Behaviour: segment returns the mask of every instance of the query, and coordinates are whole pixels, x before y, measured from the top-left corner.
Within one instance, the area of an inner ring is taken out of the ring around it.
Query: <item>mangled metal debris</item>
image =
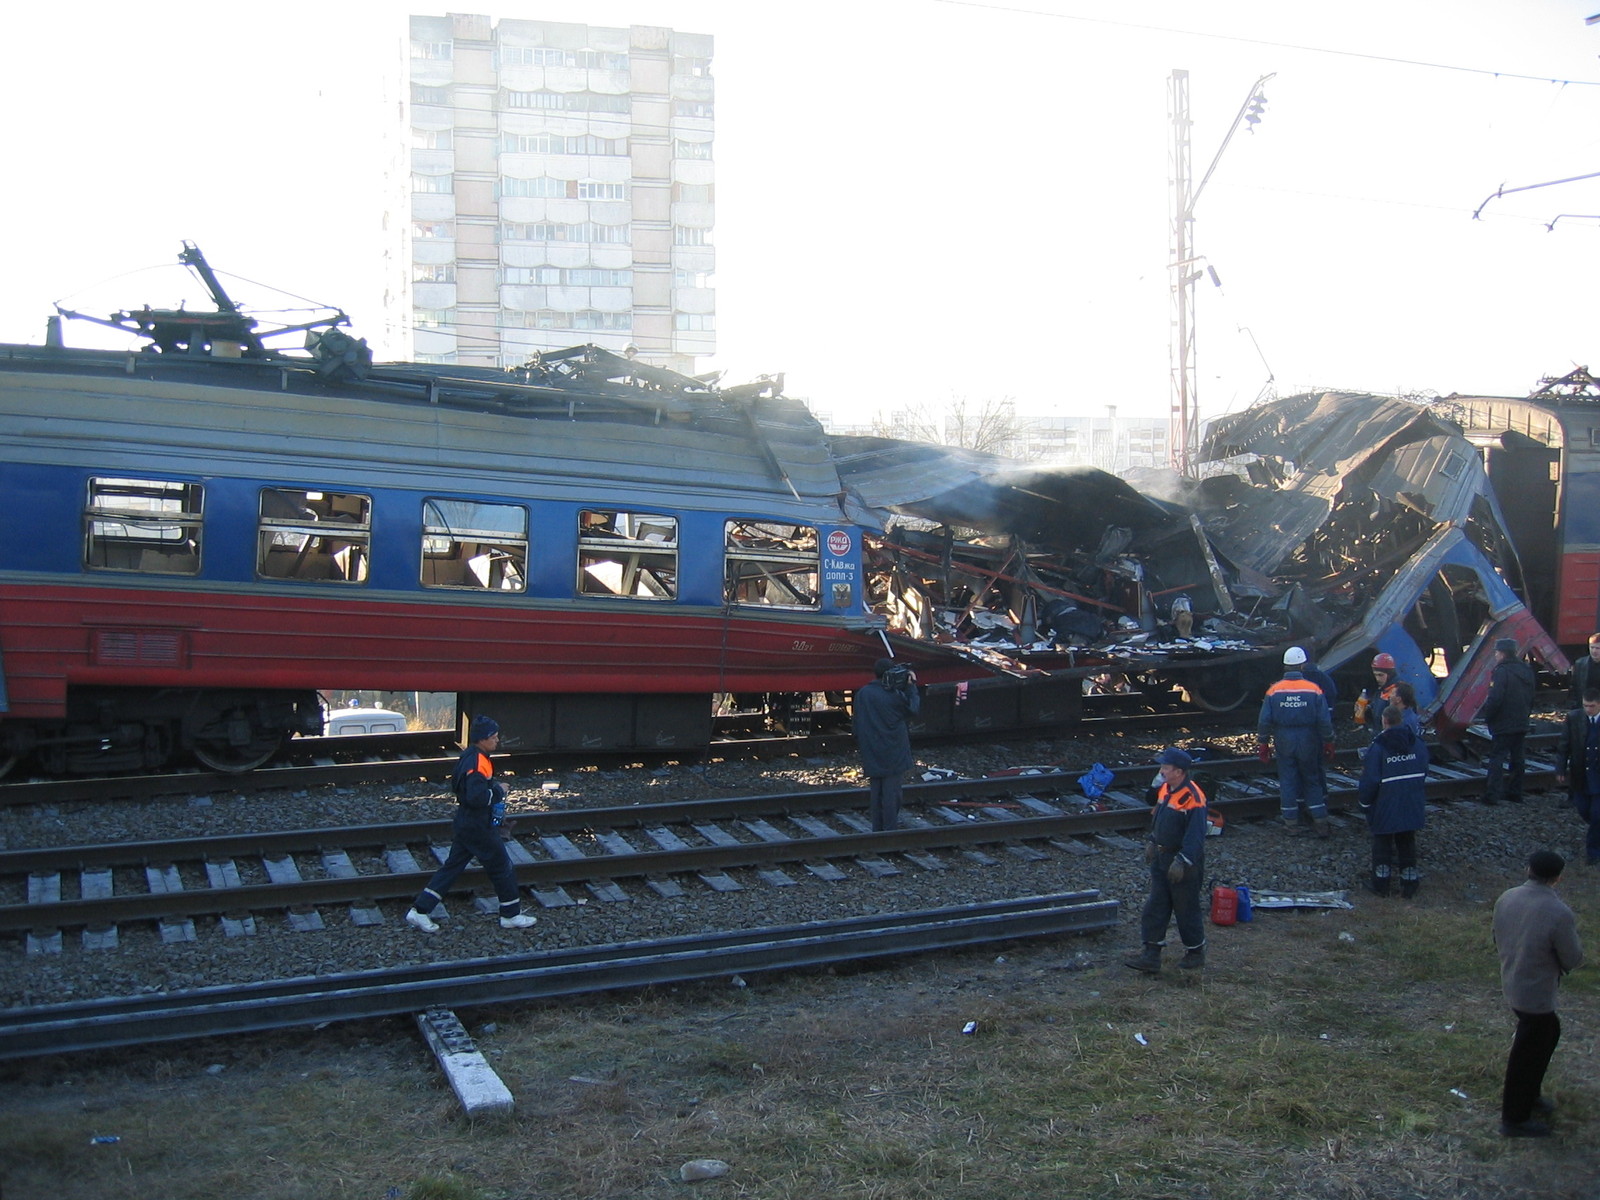
[[[1483,697],[1495,638],[1510,636],[1552,670],[1566,670],[1568,661],[1520,600],[1521,569],[1478,451],[1438,407],[1400,399],[1329,393],[1262,404],[1213,426],[1203,451],[1199,479],[1146,471],[1129,482],[1093,468],[1040,466],[950,447],[859,437],[830,439],[849,513],[884,532],[869,548],[871,602],[895,631],[952,647],[1000,673],[1015,676],[1082,674],[1087,690],[1131,690],[1159,679],[1184,685],[1201,704],[1225,709],[1257,695],[1278,666],[1265,652],[1292,641],[1309,645],[1327,670],[1379,650],[1392,654],[1442,735],[1457,737]]]

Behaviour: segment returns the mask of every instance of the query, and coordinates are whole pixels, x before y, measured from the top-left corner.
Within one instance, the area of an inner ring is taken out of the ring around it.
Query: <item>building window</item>
[[[426,175],[414,174],[411,176],[413,193],[447,194],[454,193],[453,175]]]
[[[561,111],[627,113],[632,110],[629,96],[588,92],[516,91],[509,90],[502,93],[501,108],[512,110],[550,110]]]
[[[413,83],[410,90],[411,94],[411,104],[416,105],[435,105],[442,106],[450,104],[450,95],[448,87],[422,85]]]
[[[710,286],[713,277],[709,272],[694,271],[675,269],[673,273],[673,287],[678,288],[704,288]]]
[[[452,328],[455,324],[456,318],[455,309],[416,309],[413,314],[413,327],[420,329],[435,329]]]
[[[608,139],[585,135],[567,137],[553,134],[522,135],[512,134],[501,138],[501,152],[548,154],[581,154],[607,156],[626,156],[628,152],[628,138]]]
[[[674,329],[680,331],[689,331],[710,332],[715,330],[714,316],[710,314],[675,313],[673,319]]]
[[[674,226],[674,244],[681,246],[700,246],[712,244],[712,230],[694,227]]]
[[[616,286],[626,287],[632,285],[632,271],[624,269],[574,268],[559,268],[548,266],[534,267],[503,267],[501,274],[501,283],[513,285]]]
[[[86,568],[162,574],[195,575],[199,570],[203,491],[201,484],[142,479],[90,477],[84,519]]]
[[[411,57],[415,58],[435,60],[451,60],[453,53],[453,45],[449,40],[440,42],[412,42],[411,47]]]
[[[617,182],[579,181],[577,187],[577,198],[587,200],[624,200],[628,198],[626,184]]]
[[[371,498],[365,495],[284,488],[265,488],[261,490],[257,573],[266,578],[354,583],[366,583],[371,529]]]
[[[455,283],[455,263],[442,263],[440,264],[413,264],[412,273],[413,282],[426,283]]]
[[[484,503],[466,500],[428,498],[423,503],[423,538],[420,582],[426,587],[444,587],[513,592],[525,592],[528,551],[528,510],[521,506]]]
[[[680,159],[691,159],[708,160],[712,158],[712,143],[708,141],[692,141],[684,139],[674,139],[674,157]]]
[[[510,223],[502,226],[502,239],[510,241],[609,243],[626,244],[629,240],[629,227],[625,225],[603,225],[591,222],[576,224],[539,223],[533,224]]]
[[[677,588],[677,521],[673,517],[609,510],[581,510],[578,515],[579,562],[577,591],[579,595],[613,596],[647,600],[674,600]]]
[[[671,197],[674,202],[699,203],[712,203],[714,199],[714,186],[707,184],[699,185],[675,182],[672,186],[672,193]]]
[[[412,228],[413,238],[421,240],[448,240],[455,238],[455,227],[453,222],[412,221]]]
[[[569,194],[569,181],[540,176],[532,179],[503,178],[497,182],[497,197],[530,197],[567,198]]]
[[[820,604],[818,585],[820,563],[818,531],[815,527],[734,519],[726,522],[725,602],[733,604],[816,609]]]
[[[674,74],[698,77],[710,76],[712,59],[706,57],[682,56],[675,56],[673,60],[673,70]]]
[[[429,130],[413,128],[412,133],[412,144],[414,148],[423,149],[451,149],[453,144],[453,130]]]
[[[516,327],[536,329],[626,332],[632,330],[632,313],[591,310],[566,311],[545,309],[524,311],[508,310],[503,313],[502,327]]]
[[[712,102],[704,101],[676,100],[674,107],[675,115],[680,117],[701,118],[712,118],[714,106]]]

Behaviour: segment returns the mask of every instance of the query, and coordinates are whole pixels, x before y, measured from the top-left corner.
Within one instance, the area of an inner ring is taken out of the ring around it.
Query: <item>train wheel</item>
[[[255,737],[246,744],[237,746],[224,742],[208,742],[196,741],[193,746],[193,753],[200,763],[213,770],[224,773],[246,773],[262,765],[278,753],[283,744],[284,736],[280,733]]]
[[[1234,669],[1223,669],[1214,671],[1194,672],[1183,677],[1181,685],[1192,703],[1203,710],[1220,713],[1232,711],[1253,698],[1259,698],[1261,691],[1245,673]]]

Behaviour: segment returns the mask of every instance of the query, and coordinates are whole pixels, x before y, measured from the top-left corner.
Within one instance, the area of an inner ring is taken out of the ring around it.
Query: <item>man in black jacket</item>
[[[1583,693],[1582,706],[1567,713],[1558,743],[1556,779],[1558,784],[1566,786],[1574,808],[1587,825],[1586,855],[1589,866],[1600,865],[1600,686],[1591,686]]]
[[[1495,644],[1497,661],[1480,715],[1492,738],[1486,758],[1486,778],[1485,803],[1496,804],[1503,798],[1515,804],[1523,801],[1522,789],[1525,766],[1525,739],[1528,731],[1536,683],[1532,668],[1520,659],[1516,640],[1501,637]]]
[[[1592,687],[1600,687],[1600,632],[1591,635],[1588,641],[1588,654],[1574,662],[1570,679],[1569,698],[1569,711],[1581,707],[1585,691]]]
[[[908,719],[921,711],[915,673],[908,667],[885,657],[875,664],[875,679],[855,692],[852,704],[852,726],[861,753],[863,770],[869,779],[869,813],[874,831],[897,829],[905,772],[913,766]]]

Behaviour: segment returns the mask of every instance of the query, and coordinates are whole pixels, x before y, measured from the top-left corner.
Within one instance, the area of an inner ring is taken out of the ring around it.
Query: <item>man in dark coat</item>
[[[459,804],[453,820],[453,842],[447,858],[415,900],[405,919],[409,924],[425,933],[437,933],[440,927],[432,915],[450,887],[475,857],[480,862],[496,888],[501,928],[520,929],[533,926],[537,919],[521,912],[520,892],[514,869],[498,829],[507,794],[506,786],[494,780],[490,755],[499,745],[499,724],[490,717],[477,716],[469,726],[469,743],[464,749],[453,772],[452,785]]]
[[[1591,635],[1588,641],[1588,654],[1574,662],[1570,679],[1569,698],[1569,711],[1581,707],[1584,694],[1590,687],[1600,687],[1600,632]]]
[[[1161,782],[1144,853],[1150,868],[1150,888],[1141,916],[1142,953],[1124,962],[1126,966],[1152,975],[1160,971],[1162,950],[1169,924],[1174,918],[1185,952],[1178,964],[1183,969],[1204,968],[1206,941],[1200,899],[1208,821],[1207,798],[1190,777],[1192,757],[1180,748],[1167,748],[1157,757]]]
[[[1371,837],[1371,891],[1382,897],[1390,893],[1394,868],[1399,866],[1402,898],[1415,896],[1421,879],[1417,866],[1416,833],[1425,824],[1425,780],[1429,754],[1419,734],[1405,720],[1402,708],[1390,704],[1384,712],[1382,729],[1365,751],[1358,797]]]
[[[1520,659],[1517,644],[1512,638],[1501,638],[1494,643],[1497,660],[1480,714],[1491,736],[1491,744],[1487,753],[1485,803],[1496,804],[1502,799],[1515,803],[1522,802],[1525,765],[1525,739],[1528,732],[1536,683],[1532,668]]]
[[[1586,859],[1590,866],[1600,865],[1600,686],[1592,686],[1584,692],[1581,707],[1569,712],[1566,716],[1558,742],[1556,779],[1558,784],[1568,787],[1571,804],[1588,827],[1586,839]]]
[[[897,829],[905,774],[914,764],[907,720],[919,713],[921,700],[913,670],[886,657],[875,664],[875,679],[855,692],[852,709],[852,725],[862,758],[862,769],[869,779],[869,813],[874,831]]]

